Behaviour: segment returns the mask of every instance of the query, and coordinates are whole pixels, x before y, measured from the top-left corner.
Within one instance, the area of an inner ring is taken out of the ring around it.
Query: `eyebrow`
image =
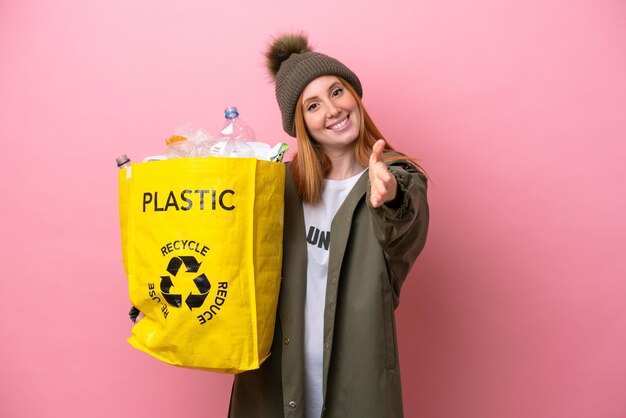
[[[336,81],[332,83],[326,91],[330,92],[337,87],[344,87],[343,82],[342,84],[340,81]],[[303,106],[306,106],[309,102],[314,101],[318,99],[318,96],[313,96],[307,98],[303,100]]]

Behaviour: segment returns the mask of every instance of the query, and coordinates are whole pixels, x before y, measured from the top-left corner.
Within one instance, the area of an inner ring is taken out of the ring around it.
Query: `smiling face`
[[[327,152],[335,150],[344,150],[352,147],[359,134],[360,126],[360,114],[357,103],[354,97],[345,87],[339,78],[335,76],[322,76],[309,83],[302,92],[302,111],[305,124],[309,133]]]

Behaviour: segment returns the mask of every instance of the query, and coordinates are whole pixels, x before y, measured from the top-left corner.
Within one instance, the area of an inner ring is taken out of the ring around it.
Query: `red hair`
[[[300,198],[305,202],[312,204],[317,203],[320,198],[324,180],[331,168],[332,164],[330,160],[324,152],[323,147],[313,138],[308,133],[304,119],[302,107],[302,95],[299,96],[295,111],[295,127],[297,143],[297,151],[291,164],[293,181]],[[354,151],[356,160],[364,166],[368,166],[374,143],[379,139],[386,139],[376,126],[363,106],[361,99],[352,86],[343,79],[338,77],[342,84],[352,95],[355,99],[360,113],[360,133],[353,143]],[[419,166],[414,159],[397,151],[385,140],[384,159],[386,163],[403,160],[419,168]]]

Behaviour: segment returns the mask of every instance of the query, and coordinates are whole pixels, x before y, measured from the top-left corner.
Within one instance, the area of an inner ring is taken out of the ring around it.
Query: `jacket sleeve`
[[[398,184],[397,204],[392,207],[385,204],[378,208],[372,208],[370,201],[370,190],[368,186],[367,197],[367,205],[372,214],[372,221],[376,237],[384,251],[386,260],[389,277],[397,304],[401,286],[415,261],[425,245],[428,230],[429,218],[429,210],[427,200],[427,179],[424,174],[411,165],[400,162],[390,164],[389,169],[396,179]]]

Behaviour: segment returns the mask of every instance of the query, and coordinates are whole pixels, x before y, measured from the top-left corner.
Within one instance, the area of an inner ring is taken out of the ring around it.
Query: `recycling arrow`
[[[205,275],[206,274],[202,274],[195,278],[194,282],[196,286],[200,292],[200,294],[196,294],[190,293],[186,299],[185,302],[190,309],[201,307],[205,300],[211,287],[210,283]]]
[[[205,300],[211,287],[209,280],[204,273],[203,273],[193,279],[194,283],[200,294],[193,294],[191,291],[185,301],[190,310],[201,307]],[[192,256],[174,256],[170,260],[166,269],[172,276],[177,276],[183,264],[187,273],[197,273],[201,264]],[[174,286],[171,276],[161,276],[160,288],[163,296],[168,303],[173,306],[178,308],[182,307],[182,295],[169,293]]]
[[[161,276],[161,280],[160,287],[162,294],[166,301],[171,305],[177,307],[182,307],[182,295],[178,294],[169,294],[170,290],[173,286],[172,279],[168,276]]]
[[[192,256],[174,256],[170,261],[168,265],[167,270],[172,275],[176,276],[182,264],[184,264],[186,268],[186,272],[197,272],[201,264]]]

